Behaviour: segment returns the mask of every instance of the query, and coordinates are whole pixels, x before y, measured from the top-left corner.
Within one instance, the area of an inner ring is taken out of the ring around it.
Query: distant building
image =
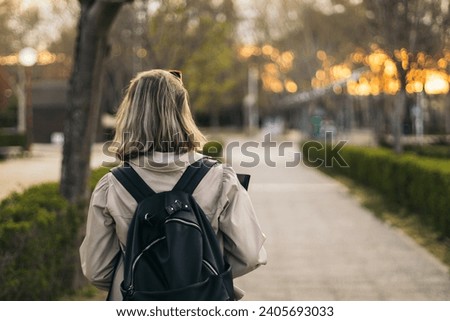
[[[64,132],[64,125],[66,105],[66,98],[68,86],[67,81],[55,80],[43,80],[33,82],[32,87],[33,124],[33,141],[37,143],[50,143],[52,136],[55,137],[55,133],[60,133]]]
[[[43,80],[33,82],[32,87],[33,124],[33,141],[36,143],[61,143],[63,139],[65,116],[67,104],[67,100],[68,82],[60,80]],[[113,116],[104,112],[100,118],[96,137],[96,141],[103,141],[111,138],[111,133],[115,123]]]

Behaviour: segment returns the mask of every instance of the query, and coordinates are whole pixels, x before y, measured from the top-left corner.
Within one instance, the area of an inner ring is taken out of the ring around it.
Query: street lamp
[[[19,110],[19,115],[24,115],[25,117],[22,116],[18,117],[22,119],[22,124],[25,123],[26,135],[26,141],[25,150],[30,151],[31,144],[33,140],[33,121],[32,98],[31,88],[32,86],[31,82],[32,78],[31,67],[37,63],[38,54],[36,50],[30,47],[26,47],[21,50],[18,55],[18,60],[21,66],[23,66],[25,74],[25,85],[24,83],[25,91],[25,108],[22,107],[20,111]],[[19,121],[19,128],[21,125],[21,121]],[[25,120],[23,123],[23,119]]]

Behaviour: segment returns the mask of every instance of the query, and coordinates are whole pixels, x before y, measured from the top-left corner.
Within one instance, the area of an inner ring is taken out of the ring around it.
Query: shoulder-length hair
[[[190,109],[187,91],[184,87],[179,73],[156,69],[139,73],[131,82],[117,112],[115,135],[113,145],[117,156],[121,159],[132,158],[141,153],[152,151],[182,153],[199,149],[206,140],[194,122]]]

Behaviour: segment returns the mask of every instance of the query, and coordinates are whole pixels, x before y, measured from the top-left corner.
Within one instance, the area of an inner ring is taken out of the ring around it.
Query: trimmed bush
[[[351,146],[346,146],[340,150],[340,154],[349,166],[327,166],[326,170],[347,176],[358,182],[375,189],[384,195],[389,200],[407,208],[420,216],[422,222],[433,227],[441,236],[450,237],[450,162],[447,160],[423,157],[411,154],[397,155],[388,149]],[[308,144],[303,144],[302,149],[305,161],[310,160],[323,160],[324,164],[332,164],[331,146],[327,146],[321,149],[317,148],[308,148]]]
[[[71,209],[65,200],[59,196],[57,184],[48,183],[32,187],[21,194],[15,193],[0,203],[0,285],[0,300],[52,300],[67,292],[72,286],[76,262],[75,257],[75,240],[81,220],[81,216]]]
[[[404,146],[405,151],[412,152],[418,155],[423,156],[437,158],[450,159],[450,146],[448,145],[408,145]]]
[[[0,131],[0,147],[17,146],[24,147],[26,143],[26,136],[23,134],[13,134],[1,133]]]
[[[203,146],[203,150],[202,152],[203,154],[219,160],[223,159],[223,145],[221,142],[217,141],[209,141]]]
[[[81,210],[70,206],[64,198],[60,196],[57,183],[47,183],[34,186],[21,193],[14,193],[0,203],[0,300],[55,300],[73,291],[72,285],[79,261],[79,250],[78,238],[79,232],[85,221],[86,214]],[[92,172],[90,184],[92,190],[99,178],[107,172],[109,168],[100,168]]]

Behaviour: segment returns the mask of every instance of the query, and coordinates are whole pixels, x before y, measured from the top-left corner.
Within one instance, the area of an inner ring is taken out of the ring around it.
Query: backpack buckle
[[[187,210],[189,209],[188,205],[183,205],[179,200],[175,200],[172,204],[169,205],[165,208],[168,214],[171,215],[183,209],[183,210]]]

